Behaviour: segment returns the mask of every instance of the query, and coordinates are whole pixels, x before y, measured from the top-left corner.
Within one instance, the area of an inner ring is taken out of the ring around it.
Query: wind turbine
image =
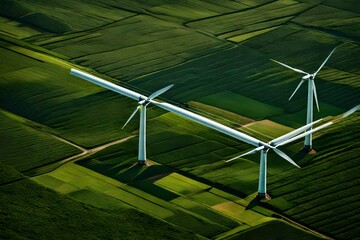
[[[261,151],[260,160],[260,170],[258,196],[261,198],[265,198],[268,196],[266,192],[266,176],[267,154],[268,150],[272,150],[281,157],[295,166],[299,167],[293,160],[277,147],[285,145],[314,132],[319,130],[332,124],[334,122],[329,122],[304,133],[301,133],[321,120],[321,119],[297,129],[273,140],[268,143],[263,142],[255,138],[231,128],[207,118],[187,110],[165,102],[158,102],[149,98],[156,94],[157,96],[169,89],[171,85],[154,93],[147,98],[131,90],[122,87],[89,74],[75,69],[71,69],[71,74],[79,77],[98,85],[131,98],[138,100],[138,105],[142,105],[144,100],[157,106],[165,110],[169,111],[186,118],[234,138],[254,146],[257,147],[251,151],[229,160],[227,161],[231,161],[246,155]],[[346,117],[357,110],[359,105],[342,115],[342,117]],[[131,114],[130,120],[138,109],[138,106],[132,115]]]
[[[313,105],[314,105],[313,101],[315,97],[315,101],[317,108],[318,112],[319,111],[319,107],[316,90],[315,81],[314,81],[317,74],[322,68],[336,49],[336,46],[330,53],[321,65],[317,70],[317,71],[312,74],[306,72],[302,70],[294,68],[281,62],[271,59],[273,61],[279,64],[296,72],[304,74],[304,75],[295,90],[290,97],[289,102],[291,99],[300,87],[305,81],[308,81],[308,86],[307,107],[307,111],[306,124],[313,122]],[[312,149],[312,134],[309,134],[305,136],[304,146],[304,150],[308,151],[309,153]],[[305,131],[310,131],[311,129],[311,125],[307,130]]]
[[[170,89],[173,85],[169,85],[169,86],[163,88],[155,92],[148,97],[142,97],[142,96],[139,98],[137,106],[126,122],[122,128],[122,129],[126,126],[139,110],[140,110],[139,136],[138,157],[138,164],[142,165],[146,165],[147,164],[146,157],[146,109],[149,104],[150,104],[151,100],[155,98]]]
[[[313,133],[331,125],[336,122],[348,116],[357,111],[360,107],[360,105],[357,105],[340,116],[333,119],[333,121],[330,121],[315,128],[305,132],[304,131],[310,128],[317,123],[324,119],[321,119],[301,127],[292,131],[273,140],[269,142],[265,145],[260,146],[252,150],[226,161],[226,162],[230,162],[237,159],[260,151],[260,167],[259,171],[258,192],[258,197],[265,200],[271,198],[267,193],[266,185],[267,165],[267,154],[269,150],[272,150],[280,156],[297,167],[300,168],[291,158],[277,148],[285,145],[297,140],[305,136],[305,137]]]
[[[251,154],[255,154],[256,152],[260,152],[260,164],[258,186],[258,198],[265,200],[270,199],[270,197],[267,193],[266,183],[267,175],[267,155],[269,150],[273,150],[277,154],[295,166],[300,168],[290,157],[277,148],[290,143],[321,129],[333,124],[333,122],[329,122],[322,125],[309,131],[305,132],[304,131],[323,119],[320,119],[316,121],[299,128],[291,132],[277,138],[267,143],[267,145],[262,145],[250,151],[245,153],[226,161],[226,162],[230,162],[234,160]]]
[[[139,135],[138,158],[138,164],[143,165],[147,165],[146,156],[146,107],[151,103],[153,99],[170,89],[174,85],[170,85],[155,92],[148,97],[146,97],[140,94],[107,81],[97,77],[81,71],[75,69],[71,69],[70,74],[84,79],[100,86],[121,94],[138,101],[137,106],[134,111],[126,122],[122,128],[124,128],[140,109],[140,118]]]

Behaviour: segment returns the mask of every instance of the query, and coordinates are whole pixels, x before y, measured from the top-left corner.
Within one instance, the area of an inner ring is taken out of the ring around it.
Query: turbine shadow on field
[[[128,168],[123,172],[116,176],[116,179],[122,182],[127,183],[131,182],[140,174],[145,170],[146,166],[135,164],[134,164]]]
[[[170,174],[174,171],[165,166],[161,165],[154,165],[146,166],[142,165],[134,164],[124,171],[117,176],[116,179],[120,180],[122,182],[127,183],[140,181],[145,180],[154,181],[159,179],[165,177]]]
[[[300,163],[300,166],[303,167],[307,165],[309,160],[312,159],[311,155],[309,155],[308,151],[307,151],[303,149],[300,150],[295,154],[291,157],[297,162]]]
[[[246,210],[248,210],[253,208],[259,205],[261,201],[261,199],[256,195],[258,194],[254,195],[247,199],[248,201],[249,199],[249,201],[245,209]]]

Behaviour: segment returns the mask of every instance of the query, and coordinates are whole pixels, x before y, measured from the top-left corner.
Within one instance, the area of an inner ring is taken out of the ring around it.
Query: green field
[[[80,150],[66,143],[60,141],[47,133],[42,129],[45,127],[5,111],[0,110],[0,127],[1,137],[5,144],[1,144],[1,161],[11,166],[20,171],[24,171],[44,165],[48,163],[55,162],[80,152]]]
[[[144,239],[203,239],[191,233],[133,209],[119,205],[114,209],[104,208],[104,204],[100,206],[101,208],[91,206],[78,202],[67,196],[62,195],[43,187],[28,179],[19,179],[20,173],[13,169],[7,167],[0,163],[0,172],[2,179],[6,178],[14,180],[10,182],[2,182],[0,187],[1,195],[0,199],[1,201],[0,209],[2,214],[0,221],[0,237],[3,239],[32,239],[35,235],[37,239],[47,239],[56,237],[58,239],[77,239],[81,238],[92,239],[135,239],[139,236],[143,236]],[[88,194],[86,198],[86,202],[91,201],[94,195]],[[97,197],[98,201],[102,198]]]
[[[235,94],[229,91],[222,92],[211,95],[198,99],[197,101],[233,112],[256,120],[282,114],[283,112],[282,108],[277,108],[267,104],[259,102],[250,98],[245,97],[237,94]]]
[[[146,95],[170,84],[176,85],[159,99],[172,103],[214,120],[264,141],[268,141],[305,124],[307,86],[301,87],[292,100],[288,100],[302,76],[269,60],[274,59],[309,72],[314,72],[332,49],[338,48],[315,79],[321,112],[314,111],[314,119],[338,115],[359,104],[360,8],[356,0],[341,2],[333,0],[288,0],[180,1],[175,3],[163,0],[145,1],[84,0],[76,1],[2,0],[0,4],[0,149],[1,202],[0,239],[47,239],[51,238],[74,239],[261,239],[358,239],[360,232],[358,161],[359,157],[359,112],[313,135],[317,154],[309,155],[299,151],[303,145],[301,140],[280,148],[300,165],[301,169],[295,168],[272,152],[268,156],[268,191],[273,199],[263,204],[255,198],[258,184],[259,154],[250,155],[227,164],[223,161],[249,151],[253,147],[151,105],[147,112],[147,153],[151,166],[137,166],[138,114],[125,129],[121,129],[136,105],[135,101],[103,89],[69,74],[70,68],[75,67]]]

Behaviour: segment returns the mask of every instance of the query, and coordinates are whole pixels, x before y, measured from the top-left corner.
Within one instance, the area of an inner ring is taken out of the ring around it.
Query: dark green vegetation
[[[190,231],[208,238],[231,239],[315,239],[323,237],[292,222],[276,219],[285,216],[324,235],[338,239],[356,239],[360,234],[358,159],[359,113],[314,135],[315,155],[299,154],[302,142],[283,148],[303,169],[296,169],[273,154],[269,154],[268,189],[273,199],[265,204],[254,201],[258,178],[258,156],[254,155],[229,163],[223,161],[251,149],[249,146],[155,107],[150,107],[148,113],[148,157],[154,161],[152,167],[136,167],[138,121],[133,121],[122,131],[121,127],[135,106],[135,102],[69,75],[69,69],[75,66],[146,95],[171,83],[176,85],[161,98],[180,105],[265,141],[271,140],[305,123],[306,87],[302,87],[290,103],[287,99],[302,76],[270,61],[275,59],[310,72],[315,71],[333,47],[338,46],[336,52],[318,75],[316,81],[321,112],[315,114],[315,118],[337,115],[358,104],[360,98],[359,37],[360,10],[358,1],[317,0],[195,1],[191,0],[172,2],[162,0],[148,1],[83,0],[79,1],[0,0],[0,98],[1,214],[1,239],[20,239],[25,238],[50,239],[55,231],[62,238],[84,239],[197,238]],[[12,167],[31,177],[38,183],[56,191],[52,192],[27,179]]]
[[[66,157],[80,152],[78,149],[66,143],[60,141],[52,136],[47,134],[41,130],[41,126],[32,122],[25,120],[20,117],[4,111],[0,111],[0,127],[1,137],[4,142],[1,146],[1,157],[3,162],[15,167],[17,170],[24,171],[38,167],[47,163],[54,162]]]
[[[0,188],[1,194],[0,199],[1,203],[0,208],[1,213],[0,224],[0,239],[50,239],[54,238],[59,239],[137,239],[139,235],[144,239],[202,239],[193,234],[180,229],[133,209],[124,208],[120,209],[112,210],[101,209],[80,203],[66,196],[61,195],[51,190],[45,188],[28,179],[19,179],[20,173],[1,164],[0,167],[0,173],[1,177],[15,180],[10,183],[5,183],[1,182]]]
[[[265,223],[263,226],[257,227],[229,237],[224,239],[233,240],[257,240],[259,237],[259,231],[261,231],[261,234],[267,237],[265,238],[271,240],[288,239],[290,235],[292,239],[302,239],[307,240],[318,239],[318,238],[299,229],[293,228],[289,228],[287,223],[280,221],[274,221],[269,223]]]

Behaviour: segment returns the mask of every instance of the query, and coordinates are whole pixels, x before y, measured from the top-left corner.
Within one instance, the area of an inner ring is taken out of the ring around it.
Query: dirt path
[[[41,175],[46,174],[55,170],[67,163],[76,161],[81,159],[92,155],[102,150],[117,144],[119,144],[128,140],[136,136],[137,135],[132,135],[125,138],[119,139],[90,149],[86,149],[78,145],[60,137],[52,134],[50,133],[46,133],[49,135],[61,141],[71,145],[81,150],[82,152],[80,153],[55,162],[46,164],[29,170],[33,172],[40,169],[47,169],[44,171],[39,172],[41,173],[35,174],[31,174],[31,177],[33,177]]]
[[[87,151],[86,149],[78,145],[77,144],[63,138],[58,136],[45,131],[41,131],[44,133],[60,141],[70,145],[74,147],[79,149],[80,150],[84,152]]]

